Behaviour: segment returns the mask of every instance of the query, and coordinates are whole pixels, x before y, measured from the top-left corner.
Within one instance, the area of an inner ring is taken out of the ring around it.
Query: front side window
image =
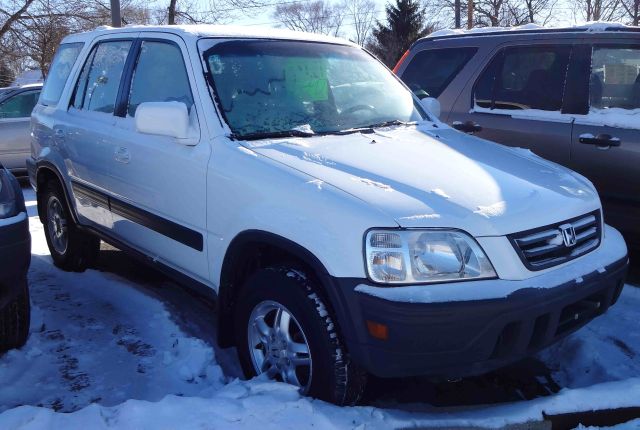
[[[127,112],[129,116],[133,117],[139,104],[145,102],[162,102],[175,101],[185,103],[189,110],[193,104],[193,100],[185,65],[180,48],[172,43],[150,41],[143,41],[132,81]]]
[[[40,99],[43,104],[48,105],[53,105],[57,104],[60,98],[66,82],[73,67],[83,47],[83,43],[68,43],[61,44],[53,60],[44,85]]]
[[[286,41],[254,40],[241,40],[216,43],[204,53],[212,85],[215,89],[218,101],[225,118],[235,137],[267,137],[271,134],[299,131],[307,134],[336,132],[391,122],[409,122],[422,120],[424,115],[414,104],[414,98],[390,71],[361,49],[340,45]]]
[[[533,109],[549,111],[560,111],[562,107],[564,89],[571,50],[570,46],[554,46],[550,47],[523,47],[507,48],[496,56],[491,64],[480,77],[475,87],[474,96],[476,106],[495,109],[518,110]]]
[[[15,118],[26,118],[30,117],[32,111],[38,100],[41,91],[31,91],[18,94],[1,103],[0,106],[0,119]]]
[[[430,97],[439,97],[449,84],[458,74],[473,56],[477,52],[477,48],[449,48],[445,49],[426,50],[419,52],[415,55],[405,70],[402,75],[402,79],[419,98]]]
[[[114,113],[120,82],[127,56],[132,43],[131,41],[101,42],[94,47],[92,52],[84,66],[76,86],[72,103],[73,107],[83,110],[107,113]]]
[[[594,47],[592,54],[590,85],[590,108],[601,109],[617,108],[626,109],[640,109],[640,47]]]

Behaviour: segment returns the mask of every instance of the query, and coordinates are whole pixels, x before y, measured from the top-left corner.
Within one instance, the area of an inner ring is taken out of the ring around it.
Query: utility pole
[[[472,29],[474,25],[473,23],[474,9],[475,5],[474,4],[474,0],[468,0],[467,7],[467,27],[468,29]]]
[[[454,4],[455,14],[455,28],[457,29],[461,28],[461,0],[455,0]]]
[[[115,27],[121,27],[122,21],[121,22],[120,0],[110,0],[111,8],[111,16],[112,26]]]

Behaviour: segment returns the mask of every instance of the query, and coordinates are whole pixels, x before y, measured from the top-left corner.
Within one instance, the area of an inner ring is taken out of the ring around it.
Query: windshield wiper
[[[403,126],[414,125],[418,123],[414,121],[410,122],[398,120],[390,120],[365,126],[342,130],[334,133],[337,134],[348,134],[360,132],[364,132],[373,133],[375,128],[380,128],[394,126],[398,126],[405,125]]]
[[[305,131],[297,129],[293,129],[291,130],[282,131],[262,132],[256,132],[244,134],[233,134],[232,137],[235,140],[256,140],[272,138],[300,137],[310,137],[317,136],[317,134],[311,131]]]
[[[373,124],[366,127],[364,128],[368,128],[370,129],[387,127],[392,126],[396,126],[405,125],[403,126],[414,125],[418,123],[414,121],[413,121],[391,120],[390,121],[386,121],[379,123]]]

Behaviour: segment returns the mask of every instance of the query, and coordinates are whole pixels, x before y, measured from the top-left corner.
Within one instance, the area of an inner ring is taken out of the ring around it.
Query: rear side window
[[[139,104],[146,102],[162,102],[175,101],[184,103],[190,109],[193,104],[193,100],[185,65],[181,51],[178,46],[171,43],[152,41],[143,41],[132,81],[127,114],[133,117]]]
[[[69,43],[65,44],[61,44],[57,51],[50,67],[40,99],[41,103],[48,105],[53,105],[57,104],[60,98],[66,82],[73,67],[83,46],[83,43]]]
[[[132,41],[111,41],[100,43],[94,47],[86,62],[76,85],[72,106],[81,110],[93,111],[113,114],[120,85],[121,78]]]
[[[478,48],[451,48],[445,49],[426,50],[419,52],[415,55],[405,70],[402,75],[402,79],[419,98],[429,97],[439,97],[449,84],[458,74],[475,54]]]
[[[562,107],[564,89],[571,50],[570,46],[528,47],[507,48],[495,57],[490,65],[483,73],[477,82],[474,92],[475,105],[484,108],[515,110],[535,109],[549,111],[560,111]]]
[[[590,107],[598,109],[618,108],[627,109],[640,109],[640,47],[599,47],[595,46],[592,54],[590,84]]]
[[[41,91],[30,91],[20,93],[12,97],[0,104],[0,118],[4,119],[7,118],[26,118],[30,117],[32,111],[37,101]]]

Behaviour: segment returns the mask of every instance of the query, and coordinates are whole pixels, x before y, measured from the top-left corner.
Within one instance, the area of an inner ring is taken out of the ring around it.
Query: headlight
[[[495,278],[496,274],[488,258],[474,239],[465,233],[453,230],[374,230],[368,232],[365,239],[365,249],[368,274],[373,281],[381,283],[396,284],[409,284],[476,279]]]
[[[15,190],[9,172],[4,169],[5,168],[0,167],[0,218],[8,218],[18,214],[18,207]]]

